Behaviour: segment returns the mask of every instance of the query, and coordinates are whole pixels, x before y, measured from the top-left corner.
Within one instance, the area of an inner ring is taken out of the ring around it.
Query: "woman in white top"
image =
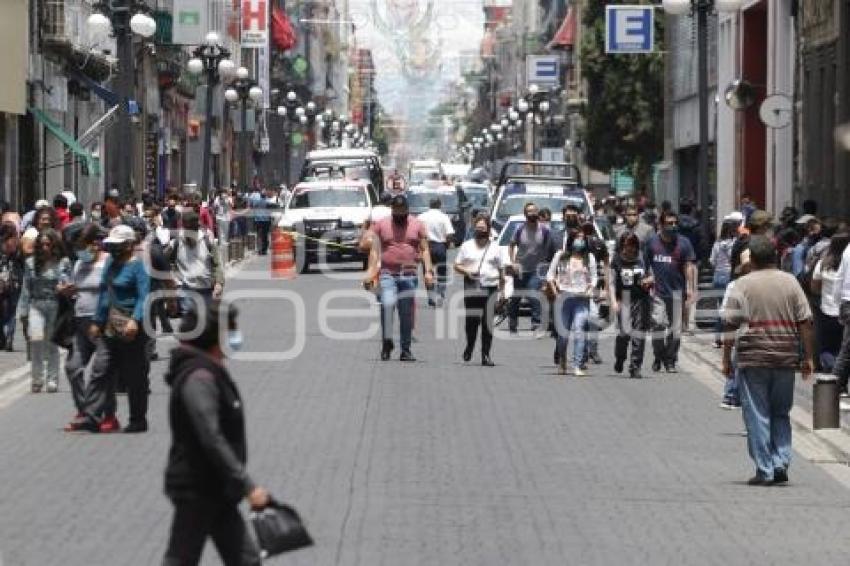
[[[479,325],[482,333],[482,365],[490,367],[495,365],[489,356],[492,342],[492,307],[490,303],[495,297],[497,289],[503,289],[504,281],[501,267],[498,243],[492,241],[490,235],[491,231],[490,220],[488,216],[478,216],[474,223],[473,237],[462,244],[455,259],[454,270],[464,277],[464,295],[466,346],[463,355],[464,362],[470,361],[475,346]]]
[[[584,376],[585,372],[581,369],[585,344],[585,331],[589,315],[590,299],[597,284],[597,268],[595,258],[589,253],[586,239],[580,231],[567,240],[565,249],[556,253],[550,265],[546,280],[549,294],[556,297],[555,306],[555,326],[557,334],[557,350],[559,354],[559,374],[566,374],[567,346],[571,334],[573,338],[572,369],[575,376]]]
[[[835,299],[835,289],[838,279],[838,271],[843,253],[850,240],[850,234],[843,232],[832,236],[829,246],[824,255],[816,264],[810,285],[812,293],[820,295],[819,308],[815,309],[816,334],[818,343],[819,360],[821,371],[829,372],[833,369],[836,357],[840,349],[844,330],[839,319],[839,306]]]

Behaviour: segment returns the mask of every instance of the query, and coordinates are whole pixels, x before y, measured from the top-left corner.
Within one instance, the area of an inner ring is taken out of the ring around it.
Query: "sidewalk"
[[[845,411],[840,413],[841,429],[831,429],[813,430],[812,410],[814,377],[811,381],[805,382],[801,379],[797,380],[795,384],[794,408],[791,414],[792,423],[795,428],[802,432],[811,434],[829,450],[838,461],[845,462],[850,462],[850,413]],[[709,374],[714,375],[718,393],[717,402],[721,400],[720,392],[725,381],[725,377],[721,373],[721,350],[714,347],[714,337],[712,333],[699,332],[694,336],[687,336],[682,339],[682,352],[701,364],[712,370]]]

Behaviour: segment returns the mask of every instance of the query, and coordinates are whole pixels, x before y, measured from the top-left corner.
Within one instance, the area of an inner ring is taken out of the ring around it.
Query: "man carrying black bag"
[[[238,503],[245,497],[255,511],[266,507],[271,500],[265,488],[256,486],[246,472],[246,444],[243,405],[237,388],[225,366],[221,343],[226,340],[232,349],[238,349],[242,340],[236,322],[237,312],[232,306],[222,315],[220,301],[212,300],[207,308],[189,311],[183,320],[180,331],[184,334],[202,329],[198,337],[183,342],[173,351],[166,381],[171,387],[169,414],[172,442],[165,474],[165,492],[174,504],[175,513],[163,566],[191,566],[199,563],[207,536],[211,537],[225,566],[246,566],[261,564],[260,554],[238,510]]]

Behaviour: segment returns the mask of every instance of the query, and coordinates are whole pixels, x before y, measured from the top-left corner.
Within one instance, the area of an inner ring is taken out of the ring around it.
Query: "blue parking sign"
[[[646,5],[607,5],[606,10],[606,53],[623,54],[649,53],[654,51],[654,7]]]

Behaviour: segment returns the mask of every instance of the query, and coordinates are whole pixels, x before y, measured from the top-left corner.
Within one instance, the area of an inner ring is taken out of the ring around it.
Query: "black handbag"
[[[252,512],[250,516],[263,559],[264,558],[306,547],[313,545],[313,541],[296,510],[288,505],[270,499],[269,504],[261,510]]]
[[[51,341],[58,346],[69,350],[72,348],[75,334],[74,307],[74,300],[57,293],[58,303],[58,310],[51,336],[50,337]]]

